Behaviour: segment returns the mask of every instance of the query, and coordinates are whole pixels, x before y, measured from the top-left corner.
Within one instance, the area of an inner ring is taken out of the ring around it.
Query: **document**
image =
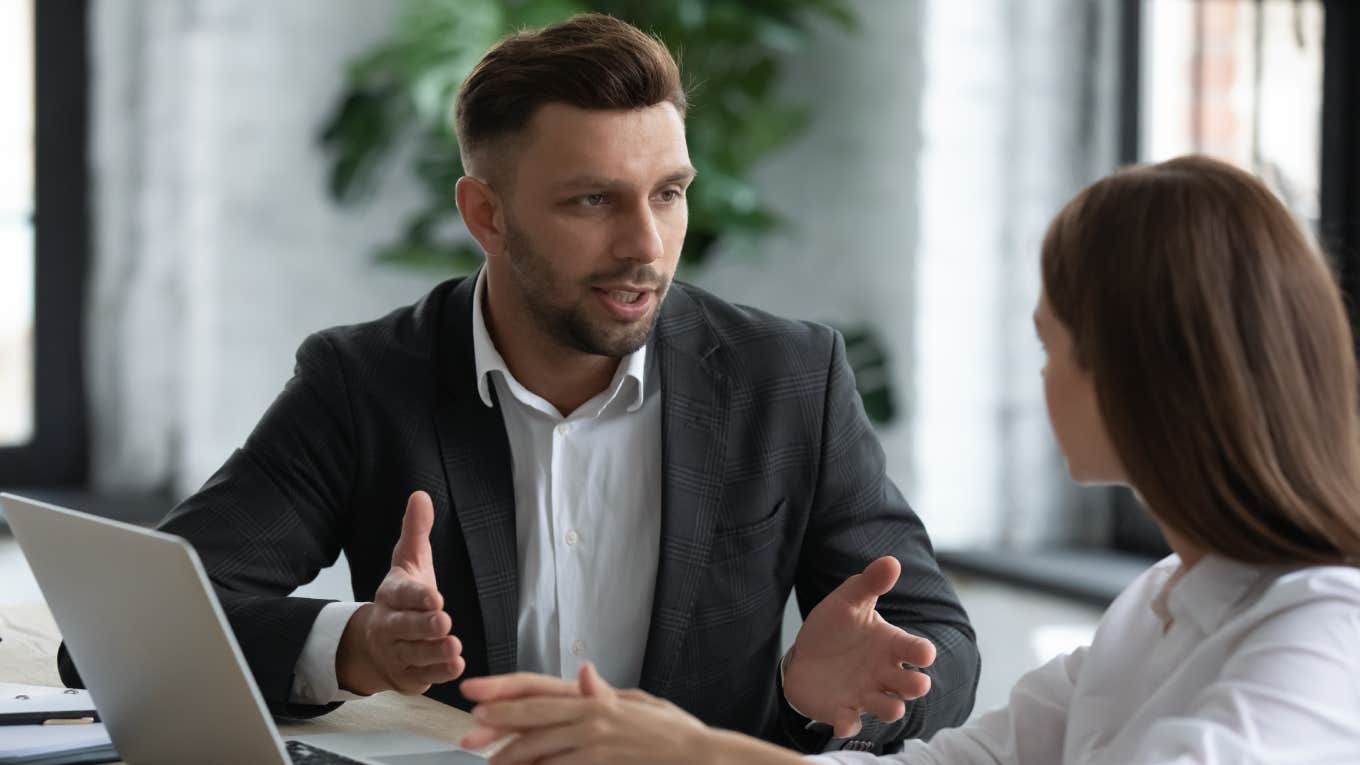
[[[10,683],[0,683],[0,726],[11,725],[42,724],[50,720],[90,718],[97,721],[97,713],[88,691],[47,686],[35,686]]]
[[[0,765],[67,765],[75,763],[93,763],[114,761],[119,758],[102,723],[86,724],[44,725],[17,725],[0,727]]]
[[[118,756],[103,724],[88,722],[96,717],[93,703],[87,691],[54,687],[0,683],[0,765],[74,765],[78,763],[99,763],[117,760]]]

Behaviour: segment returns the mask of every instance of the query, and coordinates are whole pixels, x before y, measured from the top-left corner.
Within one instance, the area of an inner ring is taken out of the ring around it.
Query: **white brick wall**
[[[1051,534],[1050,511],[1065,490],[1047,433],[1038,383],[1038,351],[1027,319],[1037,287],[1037,244],[1047,219],[1081,183],[1108,168],[1108,147],[1093,141],[1092,108],[1084,93],[1090,46],[1087,13],[1116,5],[1110,0],[860,0],[860,32],[823,29],[814,52],[788,62],[787,92],[821,110],[807,133],[757,174],[771,201],[795,226],[767,240],[758,259],[721,259],[690,277],[725,297],[804,319],[876,325],[888,342],[903,418],[881,431],[890,469],[942,546],[1035,539]],[[337,210],[325,195],[326,164],[315,139],[349,60],[386,33],[394,5],[356,0],[104,0],[93,4],[96,254],[90,301],[90,366],[96,481],[103,487],[136,488],[168,483],[181,495],[197,487],[243,439],[291,372],[293,351],[307,333],[329,325],[373,318],[418,296],[440,277],[375,265],[371,252],[395,231],[417,190],[398,171],[370,206]]]
[[[789,63],[788,92],[816,104],[821,112],[808,133],[758,175],[776,208],[795,222],[796,229],[768,240],[758,261],[721,260],[698,279],[719,293],[785,315],[841,323],[869,322],[881,330],[894,363],[892,369],[904,416],[880,432],[891,474],[925,521],[938,547],[1057,541],[1081,532],[1063,508],[1078,505],[1048,430],[1038,371],[1043,361],[1029,319],[1038,290],[1038,247],[1048,220],[1080,186],[1113,167],[1115,3],[1108,0],[921,0],[910,2],[859,0],[862,29],[855,37],[827,28],[813,53]]]
[[[143,487],[171,481],[180,495],[197,487],[241,442],[292,371],[293,352],[306,334],[322,327],[372,318],[420,296],[438,277],[378,266],[372,260],[373,248],[390,237],[415,191],[404,177],[392,178],[372,205],[340,211],[325,196],[326,165],[316,140],[321,122],[339,89],[345,62],[385,33],[393,7],[363,0],[274,2],[221,0],[106,0],[93,4],[94,162],[97,220],[89,351],[97,483],[105,487]]]

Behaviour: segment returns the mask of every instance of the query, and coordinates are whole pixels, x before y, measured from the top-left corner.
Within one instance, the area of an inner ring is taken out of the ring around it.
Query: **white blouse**
[[[1057,658],[1024,676],[1013,689],[1008,705],[982,715],[962,727],[939,732],[928,742],[908,741],[903,752],[879,759],[864,753],[832,752],[809,759],[824,764],[880,763],[1022,765],[1241,765],[1360,764],[1360,569],[1341,567],[1292,568],[1253,566],[1210,555],[1179,577],[1180,561],[1174,554],[1155,565],[1127,588],[1107,610],[1090,646]]]

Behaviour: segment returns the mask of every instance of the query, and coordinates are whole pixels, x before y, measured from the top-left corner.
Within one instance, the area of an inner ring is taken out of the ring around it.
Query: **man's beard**
[[[592,274],[581,286],[581,293],[573,296],[570,284],[565,281],[519,227],[507,221],[507,254],[520,293],[535,322],[548,336],[561,345],[583,353],[619,358],[634,352],[646,344],[657,319],[671,280],[648,265],[624,265],[611,272]],[[586,302],[594,299],[592,286],[619,282],[653,287],[655,303],[647,317],[636,322],[628,323],[591,318]],[[558,302],[575,298],[575,302],[565,307]]]

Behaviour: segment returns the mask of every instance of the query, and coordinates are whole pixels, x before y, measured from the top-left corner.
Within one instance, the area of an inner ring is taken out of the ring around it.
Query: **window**
[[[1305,224],[1311,226],[1334,261],[1360,339],[1360,155],[1355,137],[1360,126],[1360,87],[1354,43],[1360,34],[1360,5],[1343,0],[1126,0],[1135,52],[1125,62],[1126,113],[1123,160],[1151,163],[1194,151],[1220,157],[1261,177]],[[1130,493],[1116,495],[1113,548],[1152,552],[1162,545],[1159,534]]]
[[[1322,0],[1143,0],[1143,31],[1139,161],[1159,161],[1192,152],[1220,157],[1261,177],[1302,220],[1315,227],[1319,219],[1320,166],[1322,130],[1324,11]]]
[[[1347,300],[1360,352],[1360,142],[1355,139],[1360,133],[1360,47],[1354,43],[1360,36],[1360,5],[1349,0],[1329,0],[1326,4],[1324,82],[1320,237],[1336,265]]]
[[[83,284],[87,245],[87,140],[86,3],[82,0],[0,0],[0,487],[75,486],[85,481],[87,450],[82,358]]]
[[[0,114],[10,115],[0,125],[0,447],[24,446],[31,440],[34,426],[33,355],[33,294],[35,253],[33,243],[35,106],[32,45],[33,41],[32,0],[9,0],[0,5]]]

